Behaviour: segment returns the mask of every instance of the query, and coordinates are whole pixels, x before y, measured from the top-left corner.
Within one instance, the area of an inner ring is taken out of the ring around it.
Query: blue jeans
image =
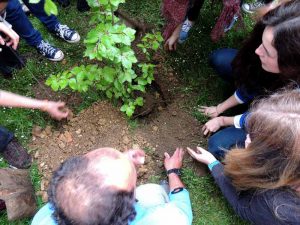
[[[232,69],[231,64],[233,60],[236,56],[238,51],[237,49],[223,48],[224,49],[220,49],[213,51],[209,57],[209,62],[212,67],[220,77],[224,80],[228,82],[233,83],[234,81],[232,73]]]
[[[212,153],[216,158],[223,158],[227,150],[228,151],[234,147],[244,148],[245,146],[245,142],[247,133],[246,133],[244,129],[240,129],[233,127],[235,126],[231,126],[223,129],[217,132],[209,138],[208,143],[208,151]]]
[[[7,14],[6,19],[12,26],[13,30],[30,45],[35,47],[41,42],[42,38],[41,34],[36,30],[34,28],[24,12],[23,11],[21,5],[18,0],[9,0],[6,10]],[[29,4],[29,0],[23,0],[24,3],[37,18],[46,26],[48,30],[53,31],[55,27],[59,22],[56,16],[52,15],[48,16],[44,10],[44,5],[45,1],[43,0],[36,4]]]
[[[221,130],[217,132],[209,138],[208,143],[208,149],[215,157],[219,158],[223,158],[226,152],[227,151],[236,146],[240,147],[244,147],[244,143],[246,138],[246,133],[244,129],[238,129],[233,126],[231,126]],[[233,60],[236,56],[238,51],[237,49],[223,48],[224,49],[219,49],[212,52],[209,58],[209,62],[219,76],[224,80],[230,83],[234,83],[234,79],[232,73],[232,68],[231,64]]]
[[[9,131],[5,128],[1,126],[0,127],[0,152],[1,152],[6,148],[10,141],[14,138],[14,134],[13,133]]]

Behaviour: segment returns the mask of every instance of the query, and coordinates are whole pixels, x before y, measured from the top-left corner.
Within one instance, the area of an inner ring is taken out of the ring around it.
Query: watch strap
[[[174,173],[178,175],[179,177],[181,174],[181,169],[177,168],[172,168],[174,169],[167,170],[167,175],[172,174],[170,173]]]

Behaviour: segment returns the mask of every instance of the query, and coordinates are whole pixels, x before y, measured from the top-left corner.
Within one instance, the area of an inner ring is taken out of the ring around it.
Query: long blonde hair
[[[244,149],[234,149],[227,153],[225,160],[225,174],[229,176],[232,180],[233,185],[239,190],[252,190],[275,189],[285,187],[300,186],[300,89],[282,91],[272,95],[267,98],[254,103],[250,111],[246,126],[252,142]]]

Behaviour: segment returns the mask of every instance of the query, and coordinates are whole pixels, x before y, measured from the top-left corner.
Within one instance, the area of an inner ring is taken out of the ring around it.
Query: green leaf
[[[126,109],[126,114],[129,118],[130,117],[133,115],[135,108],[135,107],[133,104],[132,106],[128,106]]]
[[[52,80],[51,84],[51,88],[55,91],[58,91],[59,87],[59,82],[58,84],[57,80]]]
[[[79,84],[84,80],[85,76],[84,71],[80,71],[76,76],[77,83]]]
[[[137,99],[136,97],[134,104],[139,106],[143,106],[144,102],[142,97],[138,97]]]
[[[77,90],[77,83],[75,78],[71,78],[69,81],[69,85],[71,89],[76,90]]]
[[[112,83],[114,81],[115,73],[115,69],[106,66],[106,67],[103,68],[103,74],[104,78],[107,82]]]
[[[90,81],[94,81],[96,76],[95,77],[95,73],[91,72],[92,73],[88,73],[87,76],[88,80]]]
[[[123,86],[118,80],[117,78],[114,82],[114,87],[119,91],[117,92],[122,92],[123,88]]]
[[[95,7],[99,7],[100,6],[99,3],[101,4],[108,4],[108,0],[102,0],[97,1],[93,0],[87,0],[88,5],[92,8]],[[104,2],[106,1],[106,3]]]
[[[129,105],[125,104],[121,106],[123,107],[120,108],[120,111],[125,112],[126,112],[126,110],[128,106]]]
[[[56,15],[58,14],[57,6],[54,4],[52,0],[45,0],[45,2],[44,9],[47,15],[50,16],[51,14]]]
[[[159,47],[161,45],[157,42],[153,42],[152,47],[152,49],[156,51]]]
[[[110,100],[112,97],[112,92],[109,90],[106,91],[106,95]]]
[[[144,79],[140,77],[137,79],[138,84],[141,85],[147,85],[148,84],[147,80]]]
[[[145,86],[141,85],[132,85],[132,87],[134,90],[138,90],[142,92],[145,92]]]
[[[68,84],[68,80],[66,79],[61,80],[59,81],[59,85],[61,90],[65,88],[66,88],[66,87]]]

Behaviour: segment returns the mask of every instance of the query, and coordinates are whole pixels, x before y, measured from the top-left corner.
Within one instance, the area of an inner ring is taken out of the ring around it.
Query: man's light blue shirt
[[[169,194],[170,202],[147,208],[142,207],[137,201],[135,208],[137,214],[134,220],[128,223],[131,225],[164,225],[168,224],[177,225],[191,225],[193,217],[192,214],[191,204],[188,191],[185,189],[179,193],[173,194]],[[51,204],[47,203],[46,205],[42,207],[34,217],[31,225],[58,225],[55,221],[52,216],[54,210]]]

